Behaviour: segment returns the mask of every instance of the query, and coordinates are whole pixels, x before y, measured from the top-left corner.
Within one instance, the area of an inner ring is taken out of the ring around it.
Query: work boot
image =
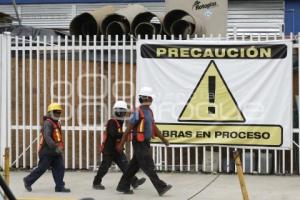
[[[31,186],[27,183],[25,178],[23,178],[24,185],[25,189],[29,192],[33,191],[32,190]]]
[[[68,193],[72,191],[68,188],[62,187],[64,188],[58,188],[60,189],[56,188],[55,187],[55,192],[59,192]]]
[[[134,193],[133,190],[129,189],[125,189],[127,190],[123,189],[117,188],[117,191],[122,193],[125,194],[133,194]]]
[[[93,187],[94,189],[99,190],[105,190],[105,187],[100,183],[98,184],[94,184]]]
[[[172,185],[166,185],[159,193],[158,191],[159,195],[160,196],[161,196],[165,194],[166,192],[172,188]]]
[[[146,180],[145,178],[140,178],[142,179],[138,179],[133,183],[131,184],[133,188],[134,189],[135,189],[139,186],[143,184]]]

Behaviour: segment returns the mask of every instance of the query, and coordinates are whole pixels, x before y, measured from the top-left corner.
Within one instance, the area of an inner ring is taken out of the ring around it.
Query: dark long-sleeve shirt
[[[114,120],[110,119],[107,124],[106,130],[107,134],[107,138],[105,143],[103,153],[106,154],[112,155],[117,153],[115,146],[117,141],[117,140],[121,140],[123,134],[118,132],[118,128],[116,123]],[[118,120],[120,127],[122,128],[124,120]]]
[[[40,155],[46,155],[55,156],[61,154],[58,150],[58,147],[54,140],[53,141],[52,135],[54,127],[53,127],[52,123],[47,120],[50,117],[45,116],[44,119],[43,130],[44,142],[43,146],[40,151]],[[56,121],[52,119],[50,119],[53,121]]]

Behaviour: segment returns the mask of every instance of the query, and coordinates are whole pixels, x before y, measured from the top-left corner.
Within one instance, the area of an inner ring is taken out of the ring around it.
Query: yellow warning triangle
[[[213,59],[209,64],[197,85],[185,106],[180,115],[177,121],[193,121],[216,122],[245,122],[245,119],[227,85],[216,65]]]

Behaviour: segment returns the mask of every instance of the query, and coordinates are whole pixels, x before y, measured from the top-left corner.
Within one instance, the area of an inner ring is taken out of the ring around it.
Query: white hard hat
[[[113,109],[119,108],[126,109],[127,111],[128,107],[127,109],[127,103],[124,101],[116,101],[113,107]]]
[[[138,95],[141,96],[145,96],[149,97],[154,98],[154,97],[153,93],[152,88],[148,87],[142,87]]]

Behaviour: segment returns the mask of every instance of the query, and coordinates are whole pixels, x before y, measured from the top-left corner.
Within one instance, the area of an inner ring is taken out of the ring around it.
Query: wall
[[[145,2],[165,2],[162,0],[42,0],[44,1],[36,0],[16,0],[16,3],[19,4],[48,4],[55,3],[53,4],[62,3],[128,3]],[[10,0],[1,0],[0,3],[1,4],[12,4],[12,1]]]
[[[296,0],[286,0],[285,3],[285,32],[286,34],[290,34],[290,32],[293,32],[295,34],[299,32],[300,32],[300,25],[299,21],[300,17],[300,1]]]

